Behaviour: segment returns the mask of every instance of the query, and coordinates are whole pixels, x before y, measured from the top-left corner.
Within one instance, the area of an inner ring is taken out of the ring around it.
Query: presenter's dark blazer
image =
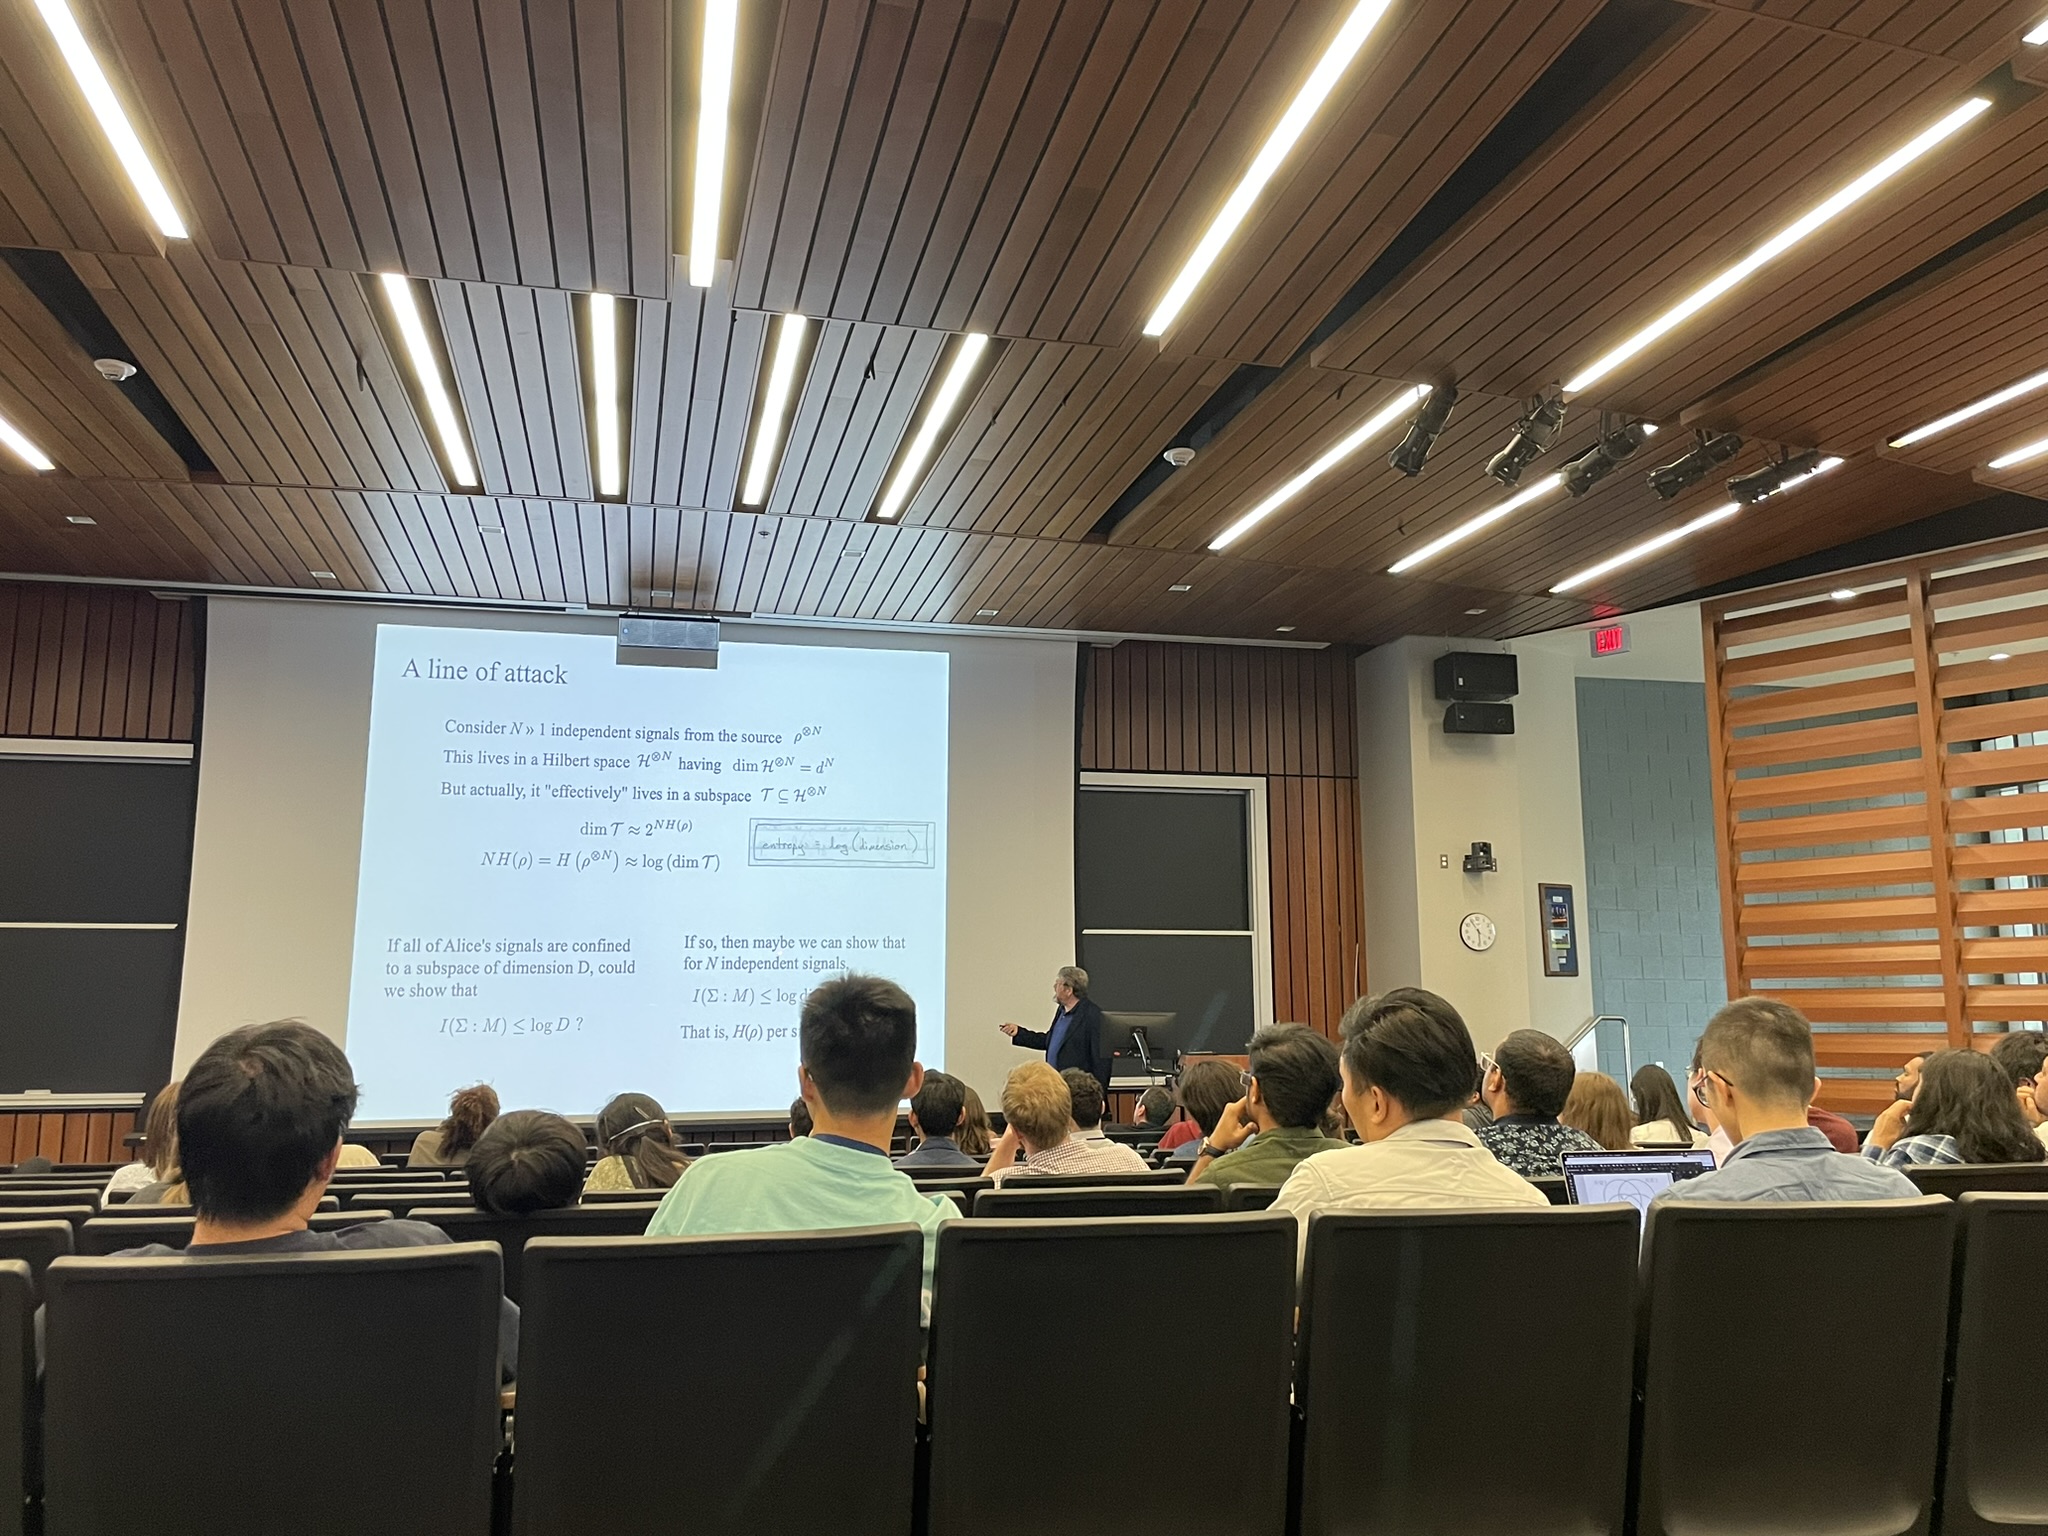
[[[1077,1001],[1070,1024],[1056,1060],[1047,1050],[1060,1017],[1057,1009],[1048,1031],[1040,1032],[1019,1028],[1013,1038],[1015,1046],[1048,1052],[1048,1062],[1057,1070],[1076,1068],[1095,1076],[1107,1094],[1111,1071],[1111,1057],[1106,1047],[1102,1010],[1092,999],[1084,997]]]

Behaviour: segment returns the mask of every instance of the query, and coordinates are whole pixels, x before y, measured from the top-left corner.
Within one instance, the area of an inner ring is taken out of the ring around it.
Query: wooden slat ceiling
[[[19,573],[878,620],[1375,643],[1411,631],[1504,637],[1663,600],[2008,489],[2048,500],[2048,472],[1984,473],[1988,456],[2048,430],[2043,397],[1911,450],[1879,450],[1883,439],[2048,364],[2048,92],[2019,36],[2040,0],[1398,0],[1163,342],[1140,324],[1346,10],[1349,0],[791,0],[749,11],[734,191],[715,285],[689,288],[675,252],[688,165],[696,0],[72,0],[168,176],[194,238],[159,239],[115,169],[30,5],[0,2],[0,244],[59,250],[218,472],[194,475],[28,288],[0,267],[0,408],[59,464],[41,477],[0,455],[0,569]],[[1482,474],[1529,393],[1556,381],[1996,75],[1997,107],[1918,168],[1580,399],[1538,477],[1592,441],[1601,405],[1648,414],[1667,430],[1587,497],[1546,500],[1405,579],[1385,566],[1507,495]],[[1207,541],[1401,387],[1447,377],[1464,393],[1421,478],[1387,468],[1390,433],[1219,556]],[[452,494],[371,299],[369,273],[425,279],[479,467],[481,494]],[[595,288],[634,299],[626,499],[595,501],[575,296]],[[1548,595],[1558,579],[1721,501],[1719,479],[1762,465],[1776,444],[1842,453],[1844,469],[1568,598]],[[737,507],[742,458],[774,313],[795,308],[820,322],[781,468],[763,509]],[[896,528],[867,518],[953,333],[975,327],[997,345]],[[1710,483],[1666,504],[1642,484],[1698,424],[1742,429],[1752,445]],[[1557,131],[1516,139],[1577,72],[1635,25],[1644,41]],[[1125,493],[1220,395],[1251,380],[1255,396],[1149,497]],[[1390,247],[1416,254],[1373,289],[1351,291]]]

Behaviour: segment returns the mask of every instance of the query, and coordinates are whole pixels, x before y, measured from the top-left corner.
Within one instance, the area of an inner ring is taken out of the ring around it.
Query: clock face
[[[1477,952],[1487,951],[1495,944],[1498,929],[1492,919],[1481,913],[1473,913],[1465,916],[1460,923],[1459,936],[1466,947]]]

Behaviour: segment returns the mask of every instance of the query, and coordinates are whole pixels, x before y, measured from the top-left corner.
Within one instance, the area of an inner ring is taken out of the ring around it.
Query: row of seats
[[[827,1528],[837,1535],[1021,1536],[1133,1515],[1156,1529],[1333,1536],[1800,1531],[1806,1536],[2048,1529],[2048,1459],[2039,1456],[2031,1350],[2014,1347],[2008,1298],[2029,1293],[2048,1234],[2048,1195],[1969,1196],[1853,1205],[1674,1204],[1653,1212],[1643,1248],[1630,1207],[1317,1216],[1297,1294],[1295,1224],[1276,1213],[1082,1221],[961,1221],[942,1228],[930,1338],[928,1424],[918,1427],[920,1233],[908,1226],[789,1236],[529,1242],[516,1409],[504,1497],[515,1534],[666,1526],[711,1534]],[[195,1532],[489,1531],[500,1433],[495,1342],[499,1255],[490,1243],[213,1264],[62,1257],[47,1270],[46,1531]],[[2,1477],[21,1477],[32,1279],[16,1260],[0,1264],[0,1360]],[[1087,1384],[1140,1335],[1173,1354],[1188,1388],[1171,1414],[1098,1400]],[[140,1380],[178,1409],[121,1436]],[[681,1423],[663,1402],[678,1387],[714,1408]],[[314,1462],[348,1474],[308,1479]]]

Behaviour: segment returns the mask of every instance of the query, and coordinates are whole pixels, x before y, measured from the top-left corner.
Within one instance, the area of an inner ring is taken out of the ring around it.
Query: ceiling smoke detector
[[[133,363],[117,358],[105,357],[92,360],[95,369],[107,382],[122,383],[134,377],[140,371]]]
[[[1177,445],[1163,450],[1162,457],[1166,463],[1175,468],[1184,467],[1191,462],[1195,456],[1195,449],[1182,445]]]

